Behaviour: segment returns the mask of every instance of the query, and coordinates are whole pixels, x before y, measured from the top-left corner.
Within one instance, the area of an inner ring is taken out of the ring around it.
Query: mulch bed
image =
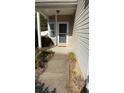
[[[77,61],[75,60],[70,60],[69,58],[68,62],[69,60],[69,82],[67,86],[68,86],[70,93],[80,93],[81,90],[84,85],[84,80],[82,76],[82,73],[81,73],[79,65]]]
[[[40,74],[44,73],[43,72],[43,69],[39,67],[35,69],[35,80],[38,81]]]
[[[45,72],[46,68],[47,70],[48,64],[48,63],[54,55],[55,53],[52,51],[44,51],[43,50],[42,55],[45,54],[47,55],[45,56],[40,56],[39,59],[41,60],[36,63],[35,64],[35,81],[38,81],[40,75],[44,72]]]

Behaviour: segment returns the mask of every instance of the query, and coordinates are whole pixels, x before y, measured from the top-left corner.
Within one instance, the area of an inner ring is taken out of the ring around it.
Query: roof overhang
[[[60,15],[73,15],[75,12],[77,4],[77,0],[56,0],[58,1],[54,0],[55,1],[51,0],[44,0],[46,1],[42,0],[40,1],[38,0],[36,1],[35,2],[35,7],[36,11],[41,12],[48,16],[55,15],[56,15],[56,10],[60,10],[59,16]]]

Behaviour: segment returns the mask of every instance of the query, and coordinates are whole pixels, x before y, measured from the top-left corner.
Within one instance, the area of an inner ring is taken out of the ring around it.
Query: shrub
[[[68,59],[72,61],[76,61],[76,58],[74,53],[72,52],[71,51],[68,55]]]
[[[51,53],[53,56],[54,52],[52,50],[48,50],[48,48],[44,48],[40,49],[36,48],[35,51],[35,66],[36,68],[42,64],[40,63],[47,62],[49,59],[48,55],[49,57],[49,54],[51,58]]]
[[[41,37],[42,43],[42,47],[50,47],[54,45],[53,41],[47,36],[43,36]]]

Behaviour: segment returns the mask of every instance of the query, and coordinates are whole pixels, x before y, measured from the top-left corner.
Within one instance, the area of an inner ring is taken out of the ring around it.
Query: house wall
[[[88,1],[86,0],[78,0],[78,3],[76,12],[74,25],[73,34],[74,50],[75,53],[78,61],[81,67],[80,67],[84,77],[85,80],[88,74],[87,71],[88,73],[88,65],[89,49],[89,6],[87,5]]]
[[[72,48],[72,37],[73,31],[74,19],[74,15],[58,15],[57,20],[59,22],[68,22],[69,23],[69,27],[68,38],[68,47],[71,48]],[[55,22],[55,16],[49,16],[49,22]]]

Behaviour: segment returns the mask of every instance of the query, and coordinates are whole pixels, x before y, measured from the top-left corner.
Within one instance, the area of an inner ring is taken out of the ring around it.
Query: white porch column
[[[37,12],[37,27],[38,39],[38,47],[41,48],[42,47],[41,40],[41,33],[40,20],[40,14],[41,13]]]
[[[55,15],[56,27],[56,45],[58,45],[58,39],[59,41],[58,36],[59,38],[58,33],[57,29],[58,31],[57,19],[57,14]]]
[[[47,17],[47,21],[48,31],[48,35],[50,38],[50,26],[49,21],[49,17]]]

